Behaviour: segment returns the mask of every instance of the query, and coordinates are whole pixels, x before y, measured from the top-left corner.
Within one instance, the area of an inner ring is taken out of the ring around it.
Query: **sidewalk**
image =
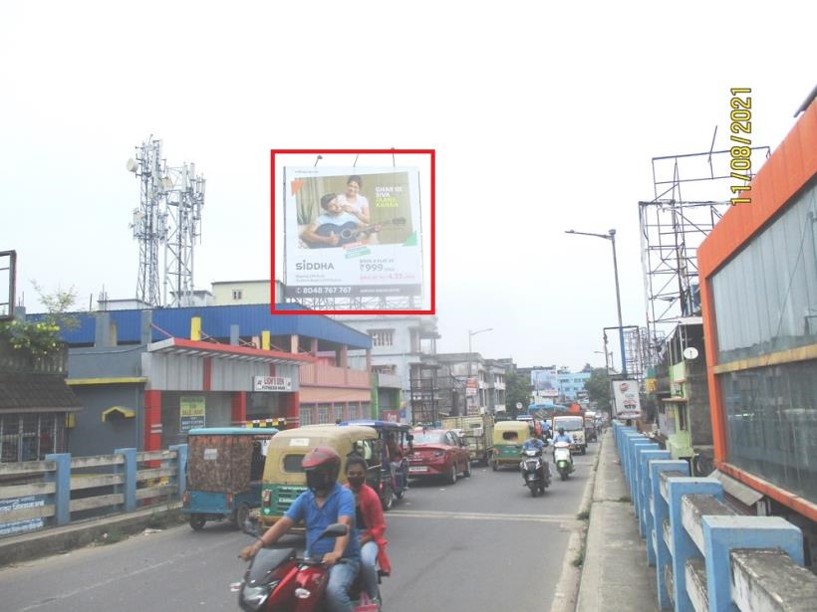
[[[584,561],[576,611],[581,612],[595,612],[599,610],[615,610],[619,612],[645,612],[658,610],[655,568],[647,566],[646,544],[639,535],[638,526],[623,471],[620,465],[612,429],[608,429],[602,439],[600,454],[592,500]]]

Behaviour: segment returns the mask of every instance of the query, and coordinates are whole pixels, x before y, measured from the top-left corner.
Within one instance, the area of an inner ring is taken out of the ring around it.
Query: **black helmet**
[[[565,430],[564,427],[559,427],[558,429],[558,433],[561,435],[563,435],[565,434]]]
[[[339,454],[333,449],[326,447],[317,447],[308,452],[302,460],[302,467],[306,474],[307,486],[314,493],[328,491],[337,480],[340,471],[341,459]]]

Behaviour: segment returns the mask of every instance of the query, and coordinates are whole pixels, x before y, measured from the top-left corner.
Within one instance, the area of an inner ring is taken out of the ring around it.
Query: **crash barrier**
[[[714,478],[690,477],[689,462],[670,459],[669,453],[631,427],[615,424],[615,441],[639,525],[639,532],[646,542],[648,566],[655,567],[659,608],[678,611],[703,610],[722,612],[734,610],[814,610],[817,599],[817,576],[804,568],[804,550],[801,530],[781,517],[742,516],[724,503],[724,492],[721,482]]]
[[[0,463],[0,536],[13,535],[46,527],[65,525],[89,512],[102,513],[130,512],[142,507],[180,499],[185,489],[185,474],[187,459],[187,445],[177,445],[161,451],[138,452],[134,449],[117,449],[110,455],[75,457],[65,453],[47,455],[43,461]]]

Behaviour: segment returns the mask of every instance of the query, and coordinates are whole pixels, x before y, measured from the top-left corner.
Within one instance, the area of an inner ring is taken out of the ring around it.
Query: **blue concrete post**
[[[694,612],[694,608],[687,593],[686,584],[685,564],[690,558],[703,557],[703,551],[699,551],[696,545],[682,523],[682,496],[692,494],[708,494],[720,500],[724,499],[722,484],[716,478],[671,477],[667,479],[668,489],[668,507],[672,540],[673,597],[676,612]]]
[[[629,486],[629,480],[631,476],[631,471],[629,462],[630,452],[630,444],[632,440],[642,438],[637,432],[624,431],[621,438],[620,460]]]
[[[623,456],[622,449],[622,442],[623,430],[621,425],[616,423],[612,426],[614,427],[614,431],[616,447],[617,452],[620,458]]]
[[[65,525],[70,523],[70,493],[71,455],[67,453],[58,453],[56,454],[48,454],[44,457],[46,461],[54,461],[56,464],[56,471],[46,473],[46,482],[51,482],[55,483],[55,493],[53,494],[54,504],[54,520],[58,526]]]
[[[634,448],[637,444],[650,442],[638,433],[629,433],[625,435],[627,450],[627,464],[628,484],[630,488],[630,492],[631,498],[635,498],[634,490],[636,477],[635,460],[634,461],[635,452]]]
[[[619,457],[619,461],[624,474],[625,478],[629,486],[629,471],[627,463],[628,434],[636,434],[634,428],[621,425],[617,425],[617,449]]]
[[[644,453],[661,452],[661,447],[653,441],[648,444],[641,444],[635,447],[635,460],[636,482],[635,495],[638,502],[638,513],[636,517],[638,520],[638,531],[642,538],[647,538],[647,532],[646,527],[647,521],[647,516],[650,512],[650,508],[648,504],[649,499],[646,494],[646,488],[645,483],[650,474],[649,469],[644,461]],[[655,459],[666,459],[667,457],[662,456]]]
[[[646,447],[651,450],[658,449],[657,445],[648,439],[641,437],[641,439],[631,439],[630,444],[631,448],[630,455],[630,463],[632,475],[631,497],[635,512],[636,518],[638,518],[641,509],[640,500],[638,494],[639,487],[638,460],[639,448]]]
[[[136,508],[136,482],[137,478],[136,449],[132,448],[125,449],[115,449],[114,453],[123,455],[124,462],[121,467],[117,465],[115,472],[124,474],[124,484],[115,488],[116,492],[124,492],[124,512],[133,512]]]
[[[632,453],[631,454],[633,441],[644,439],[636,432],[624,432],[622,439],[622,451],[621,462],[624,470],[625,476],[628,486],[628,491],[632,498],[632,477],[633,477],[631,461]]]
[[[665,568],[672,563],[672,554],[663,537],[663,522],[669,518],[669,507],[668,503],[661,494],[661,473],[666,471],[681,472],[689,475],[689,464],[683,460],[659,460],[650,462],[650,480],[653,515],[653,535],[655,550],[655,563],[657,578],[658,605],[661,610],[672,608],[665,576]]]
[[[730,551],[735,548],[744,549],[782,549],[801,567],[804,562],[804,556],[801,530],[781,517],[723,516],[703,516],[702,521],[705,548],[707,580],[707,589],[710,612],[731,612],[734,608],[731,595],[731,566]]]
[[[641,474],[640,478],[641,486],[640,494],[642,502],[642,510],[639,525],[642,537],[646,538],[647,557],[649,566],[655,566],[655,552],[652,538],[653,520],[653,515],[651,499],[650,465],[652,461],[659,460],[667,460],[672,457],[668,451],[658,449],[646,450],[642,448],[640,451],[640,470]]]
[[[177,493],[180,500],[181,500],[186,490],[187,459],[188,457],[188,444],[181,444],[179,445],[170,445],[168,450],[176,452],[176,466],[177,470],[176,475],[178,488]]]

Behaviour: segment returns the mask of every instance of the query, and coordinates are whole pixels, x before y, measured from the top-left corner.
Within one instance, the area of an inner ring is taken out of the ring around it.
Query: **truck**
[[[470,461],[482,463],[487,466],[494,446],[492,441],[494,421],[492,415],[479,415],[475,416],[459,416],[442,418],[442,428],[457,430],[466,442],[469,453]]]

